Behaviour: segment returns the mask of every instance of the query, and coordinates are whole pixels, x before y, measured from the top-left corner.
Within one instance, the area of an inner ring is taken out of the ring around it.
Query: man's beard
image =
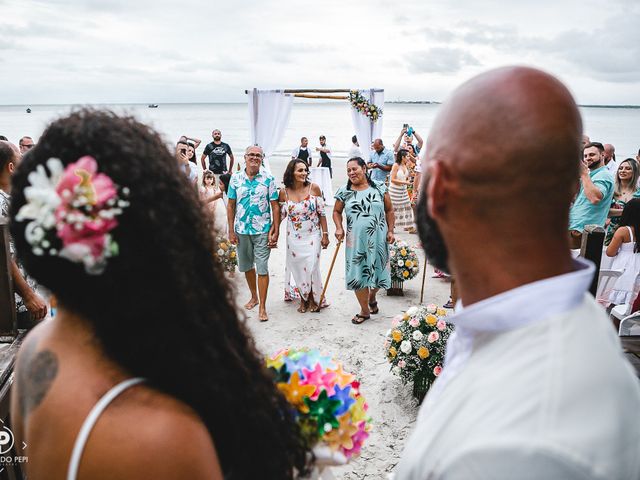
[[[420,195],[416,207],[416,222],[420,239],[428,261],[433,267],[446,273],[450,273],[448,262],[448,250],[444,240],[435,221],[428,213],[427,200],[426,195]]]

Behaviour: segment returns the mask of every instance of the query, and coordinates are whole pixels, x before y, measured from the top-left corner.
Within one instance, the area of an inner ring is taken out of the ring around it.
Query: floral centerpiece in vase
[[[403,241],[397,241],[391,245],[389,254],[391,281],[392,283],[391,288],[387,290],[387,294],[391,296],[404,296],[403,285],[404,281],[414,278],[419,273],[419,262],[417,254],[413,248]]]
[[[360,384],[352,374],[345,372],[342,365],[323,355],[318,350],[296,349],[285,349],[267,359],[267,366],[273,375],[276,385],[290,403],[306,441],[312,446],[320,465],[337,465],[347,463],[351,458],[360,454],[361,447],[369,435],[371,418],[367,415],[368,406],[359,389]]]
[[[411,307],[404,313],[393,318],[392,327],[387,333],[385,341],[385,351],[387,359],[391,365],[391,371],[405,383],[411,382],[413,386],[413,396],[421,403],[429,388],[442,371],[446,345],[447,340],[452,331],[452,325],[445,321],[446,311],[433,304],[425,306]]]
[[[234,272],[238,262],[237,259],[237,247],[231,243],[228,239],[222,236],[216,237],[216,248],[214,256],[222,265],[224,270],[228,272]]]

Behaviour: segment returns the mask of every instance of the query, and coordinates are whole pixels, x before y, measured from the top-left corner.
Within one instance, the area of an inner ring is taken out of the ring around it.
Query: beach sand
[[[231,279],[236,288],[236,301],[240,310],[246,314],[246,320],[260,350],[265,355],[272,354],[283,348],[317,348],[344,364],[344,369],[354,374],[361,383],[361,391],[368,403],[373,429],[359,456],[346,466],[332,469],[335,477],[345,479],[385,479],[399,460],[407,437],[415,421],[418,410],[417,403],[411,396],[411,386],[402,384],[391,372],[383,351],[384,338],[393,316],[419,303],[424,255],[421,249],[417,249],[421,263],[421,271],[417,277],[405,283],[405,297],[389,296],[382,290],[378,296],[380,312],[361,325],[353,325],[350,320],[359,310],[355,295],[344,287],[344,247],[339,251],[326,296],[331,305],[318,313],[297,313],[298,302],[284,302],[284,280],[286,221],[282,224],[278,249],[273,250],[270,259],[270,284],[267,305],[270,320],[264,323],[258,322],[258,308],[248,312],[241,307],[249,298],[244,275],[237,272]],[[450,284],[444,280],[431,278],[433,271],[429,266],[426,281],[424,303],[444,304],[448,300]],[[321,257],[322,278],[326,277],[336,245],[333,223],[328,215],[331,244]],[[418,235],[402,233],[396,236],[413,246],[419,243]]]

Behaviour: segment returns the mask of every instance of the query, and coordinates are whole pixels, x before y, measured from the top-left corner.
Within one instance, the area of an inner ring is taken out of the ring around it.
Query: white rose
[[[218,255],[222,257],[223,255],[224,257],[224,253],[225,253],[223,249],[219,249],[217,252]]]
[[[419,310],[418,307],[412,306],[414,307],[410,307],[406,312],[407,315],[412,316],[413,316],[417,314]]]
[[[401,371],[400,367],[396,366],[392,368],[392,373],[394,373],[396,375],[400,375]]]
[[[404,266],[404,262],[403,260],[399,260],[397,264],[400,267]]]
[[[413,332],[412,336],[414,340],[419,341],[423,338],[423,333],[418,330],[417,330]]]
[[[401,343],[400,348],[400,349],[403,353],[408,354],[412,351],[412,346],[410,341],[406,340],[405,340]]]
[[[436,313],[437,309],[437,306],[434,304],[428,304],[426,308],[428,313],[432,314]]]

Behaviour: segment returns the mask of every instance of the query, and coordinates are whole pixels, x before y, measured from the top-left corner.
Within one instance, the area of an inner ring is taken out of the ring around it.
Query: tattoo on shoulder
[[[56,354],[50,350],[46,350],[37,351],[37,339],[25,345],[26,349],[22,352],[20,369],[18,372],[18,380],[20,412],[24,422],[30,413],[38,407],[46,396],[58,373],[58,360]]]

